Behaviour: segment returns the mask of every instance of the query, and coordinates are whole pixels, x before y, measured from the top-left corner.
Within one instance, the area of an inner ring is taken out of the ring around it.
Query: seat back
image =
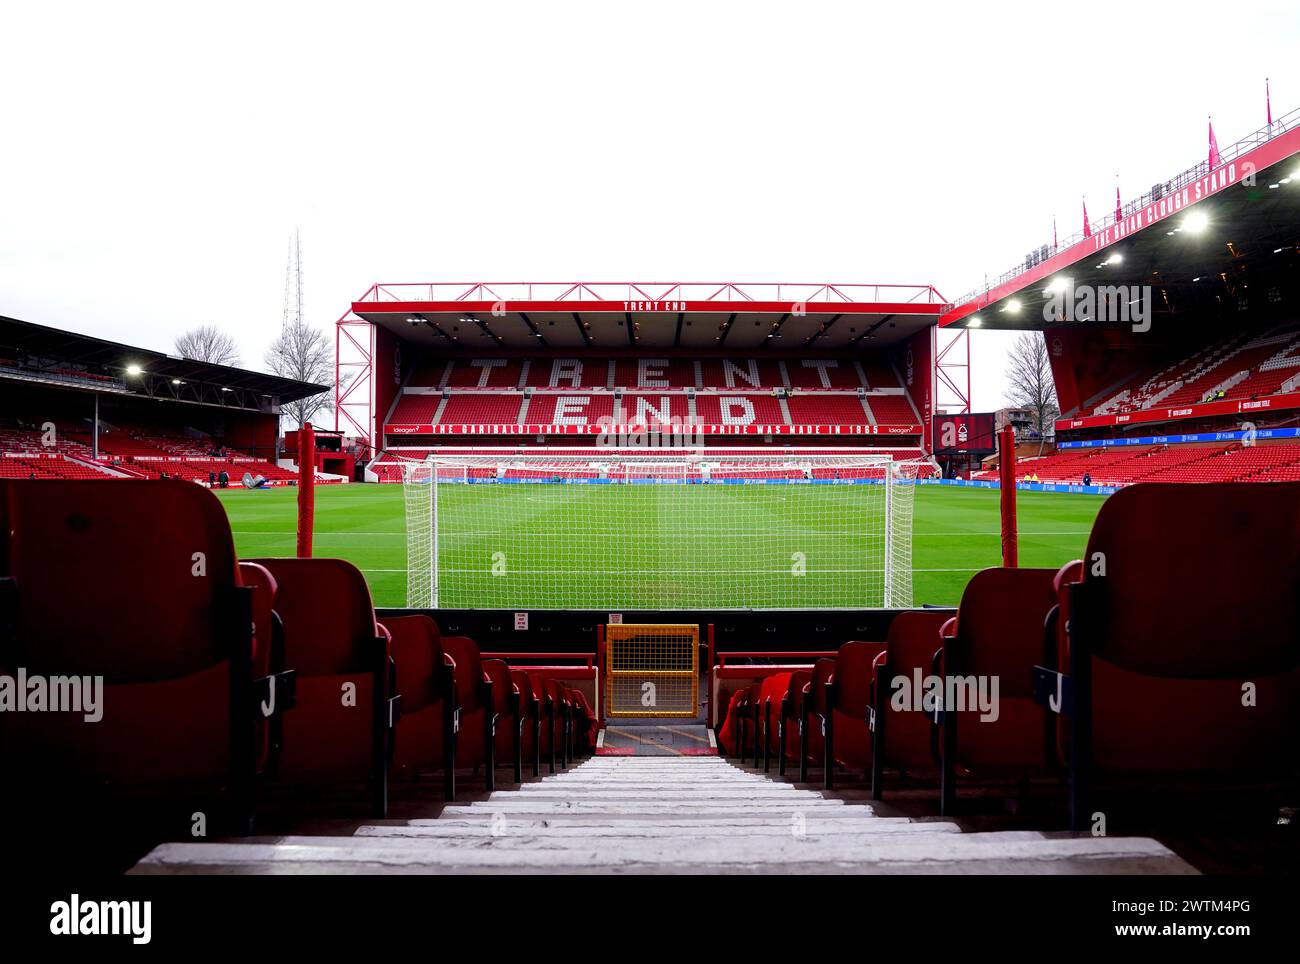
[[[249,562],[239,562],[238,567],[239,579],[242,585],[250,587],[254,590],[252,599],[254,634],[253,669],[255,676],[262,676],[271,671],[272,651],[277,615],[274,610],[275,595],[278,587],[272,574],[263,566]]]
[[[964,709],[953,707],[958,717],[957,757],[965,767],[991,775],[1000,770],[1026,774],[1055,766],[1055,752],[1049,756],[1046,740],[1046,710],[1034,699],[1033,668],[1049,660],[1050,652],[1044,637],[1045,619],[1056,601],[1053,569],[1017,568],[990,568],[975,574],[964,590],[955,621],[955,640],[945,651],[944,676],[971,679],[976,688],[963,688]],[[973,705],[980,695],[990,700],[987,710]]]
[[[884,730],[884,761],[887,766],[913,770],[932,768],[936,763],[932,749],[932,720],[919,706],[900,707],[892,698],[897,690],[877,673],[874,697],[877,711],[888,715]],[[934,656],[941,644],[939,631],[950,616],[943,612],[913,611],[900,613],[890,623],[883,660],[878,658],[877,665],[882,669],[886,664],[894,677],[900,677],[910,688],[919,674],[923,680],[933,672]]]
[[[886,643],[859,641],[850,641],[841,646],[835,658],[834,680],[835,700],[834,708],[856,720],[864,720],[870,701],[873,663],[875,659],[885,648]]]
[[[1145,675],[1192,679],[1224,679],[1281,673],[1300,666],[1300,497],[1300,482],[1259,484],[1139,484],[1120,490],[1104,503],[1094,523],[1083,562],[1083,580],[1088,586],[1091,612],[1075,614],[1086,619],[1092,654],[1120,668]]]
[[[470,637],[460,636],[449,636],[442,639],[444,651],[453,659],[456,665],[455,673],[456,689],[461,713],[469,713],[483,708],[481,687],[484,677],[483,662],[477,645]]]
[[[524,670],[518,669],[510,669],[510,680],[518,690],[520,695],[521,714],[529,718],[536,712],[535,693],[532,680]]]
[[[396,693],[401,695],[402,715],[412,715],[440,701],[439,683],[446,668],[444,664],[442,643],[439,628],[434,620],[424,614],[398,617],[385,617],[381,622],[391,635],[391,650],[396,670]]]
[[[380,730],[381,702],[387,698],[388,669],[379,670],[391,656],[389,633],[377,624],[367,584],[357,567],[343,560],[323,558],[278,558],[252,560],[269,570],[277,582],[276,611],[283,622],[286,667],[295,671],[295,708],[284,716],[282,750],[275,779],[284,784],[321,780],[362,780],[373,773],[387,735]]]
[[[12,648],[0,658],[44,674],[102,675],[109,682],[147,682],[179,678],[208,668],[228,657],[230,641],[238,635],[232,604],[237,581],[235,555],[229,522],[217,497],[190,482],[127,480],[110,485],[84,480],[0,481],[1,513],[7,520],[0,533],[0,573],[16,578],[21,598]]]
[[[787,715],[797,715],[804,687],[809,684],[812,678],[812,672],[808,670],[797,670],[791,674],[784,699]]]
[[[493,712],[503,717],[509,716],[513,717],[514,710],[513,685],[510,668],[505,661],[498,659],[487,659],[482,661],[483,672],[492,683]]]
[[[998,678],[1001,698],[1033,697],[1033,667],[1044,662],[1044,620],[1056,601],[1054,582],[1057,570],[1045,568],[991,568],[975,573],[963,592],[956,619],[961,663],[956,669],[963,674]]]
[[[1063,597],[1078,607],[1069,613],[1068,649],[1079,639],[1091,654],[1092,764],[1114,773],[1202,775],[1217,783],[1261,786],[1294,779],[1294,735],[1300,727],[1300,498],[1300,483],[1171,485],[1151,483],[1124,488],[1102,504],[1081,563],[1080,595]]]
[[[277,583],[276,610],[283,623],[287,664],[301,677],[330,676],[366,671],[371,668],[371,647],[378,631],[369,589],[361,572],[352,564],[343,560],[324,558],[269,558],[250,560],[269,570]]]
[[[814,664],[809,683],[808,697],[805,705],[808,712],[814,712],[824,716],[830,711],[826,701],[826,683],[835,676],[835,660],[831,658],[819,658]]]

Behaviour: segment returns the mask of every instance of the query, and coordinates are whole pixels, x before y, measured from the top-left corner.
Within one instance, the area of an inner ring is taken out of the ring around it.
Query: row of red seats
[[[873,395],[862,398],[852,394],[820,393],[792,394],[786,401],[790,416],[787,420],[780,399],[770,394],[747,393],[699,394],[693,402],[683,393],[626,393],[618,400],[610,393],[537,394],[526,400],[522,394],[471,393],[450,395],[444,404],[441,395],[403,394],[388,421],[392,424],[479,424],[596,424],[603,418],[618,424],[670,425],[679,423],[736,425],[795,424],[868,424],[867,403],[877,424],[915,424],[919,418],[903,395]]]
[[[961,784],[1044,778],[1065,779],[1073,829],[1089,825],[1097,792],[1128,790],[1186,793],[1191,789],[1250,790],[1281,802],[1297,785],[1296,735],[1300,720],[1300,484],[1186,486],[1154,483],[1129,487],[1107,500],[1095,521],[1083,560],[1052,569],[988,569],[976,574],[965,588],[955,617],[921,611],[902,613],[892,620],[885,643],[851,642],[807,670],[772,678],[734,694],[722,740],[729,751],[764,763],[797,761],[804,781],[810,764],[823,767],[825,786],[833,786],[835,764],[865,770],[879,800],[886,770],[938,780],[941,813],[952,813]],[[917,702],[914,684],[929,677],[943,686],[936,702]],[[970,697],[996,680],[995,714],[986,713]]]
[[[1149,366],[1129,378],[1126,385],[1083,414],[1129,412],[1152,407],[1172,408],[1203,402],[1210,392],[1241,371],[1249,373],[1244,379],[1224,389],[1224,398],[1235,399],[1262,397],[1279,392],[1283,384],[1300,371],[1300,366],[1288,364],[1300,348],[1300,338],[1294,322],[1267,329],[1255,336],[1238,332],[1208,344],[1176,361]]]
[[[0,481],[0,671],[29,678],[103,678],[102,718],[90,723],[79,713],[0,713],[0,744],[15,787],[62,787],[165,798],[195,793],[223,804],[235,832],[249,831],[260,789],[365,784],[377,816],[386,813],[390,770],[408,776],[442,771],[447,799],[454,797],[457,768],[480,767],[491,790],[498,762],[512,762],[517,780],[527,758],[536,774],[543,756],[563,764],[590,750],[590,710],[582,694],[482,656],[468,637],[441,637],[435,621],[420,615],[378,620],[362,573],[349,563],[332,559],[236,559],[229,523],[220,502],[208,490],[180,481],[125,481],[111,488],[72,481]]]
[[[525,387],[660,389],[667,388],[716,388],[728,391],[742,391],[776,387],[813,388],[857,388],[865,385],[851,361],[840,359],[787,359],[784,378],[779,363],[773,359],[702,359],[682,358],[533,358],[521,386],[522,359],[487,358],[427,361],[411,377],[409,385],[423,387],[519,389]],[[869,387],[899,387],[898,377],[886,362],[861,362]]]

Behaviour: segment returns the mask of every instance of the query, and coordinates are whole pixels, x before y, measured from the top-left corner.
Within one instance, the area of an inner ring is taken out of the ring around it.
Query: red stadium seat
[[[869,774],[872,756],[868,716],[871,704],[871,689],[874,661],[885,649],[885,643],[850,641],[841,646],[834,660],[833,675],[826,685],[822,719],[825,744],[824,786],[828,789],[833,788],[833,774],[836,763],[862,769],[865,776]]]
[[[276,610],[283,622],[286,662],[296,673],[296,706],[283,723],[283,742],[276,777],[278,783],[295,786],[314,782],[356,780],[369,784],[374,814],[381,816],[387,812],[387,765],[389,738],[394,712],[389,696],[392,663],[388,633],[377,625],[369,590],[360,570],[344,560],[287,558],[252,560],[270,571],[277,583]]]
[[[778,772],[780,776],[785,776],[787,760],[798,760],[803,741],[804,715],[802,710],[803,692],[810,682],[812,677],[811,671],[799,670],[790,674],[786,690],[781,696],[777,721]]]
[[[740,756],[740,709],[745,700],[746,694],[745,688],[741,688],[732,692],[721,724],[717,730],[717,740],[723,754],[733,756]]]
[[[915,611],[899,613],[890,623],[884,651],[877,656],[873,665],[873,684],[869,718],[872,731],[872,798],[879,800],[883,793],[883,771],[887,767],[903,774],[937,770],[939,759],[936,727],[931,716],[918,707],[901,707],[891,698],[895,692],[893,681],[897,676],[912,683],[918,675],[923,678],[935,672],[940,645],[939,631],[949,617],[942,612]]]
[[[558,749],[560,766],[567,769],[570,761],[572,710],[572,704],[565,687],[553,678],[546,678],[543,683],[548,700],[552,766]]]
[[[955,806],[958,767],[978,778],[1023,777],[1052,770],[1054,757],[1046,738],[1047,724],[1044,708],[1034,699],[1034,667],[1045,659],[1044,622],[1055,601],[1053,585],[1055,570],[991,568],[975,574],[965,588],[956,616],[943,625],[941,676],[945,695],[956,680],[969,679],[988,687],[987,694],[995,697],[987,717],[975,706],[941,708],[941,813],[950,814]],[[966,687],[965,694],[973,695],[976,691]],[[990,688],[996,682],[996,695]]]
[[[503,759],[511,762],[516,784],[522,780],[522,749],[519,738],[519,730],[515,716],[517,703],[515,687],[508,664],[500,659],[482,660],[483,673],[491,685],[491,694],[489,728],[489,759],[487,763],[487,790],[492,791],[495,785],[495,769]]]
[[[492,788],[494,780],[492,761],[494,745],[492,730],[493,686],[484,669],[480,651],[472,639],[462,636],[449,636],[442,639],[444,651],[454,664],[456,729],[453,756],[453,767],[486,768],[485,777],[488,789]]]
[[[779,737],[781,704],[789,688],[792,673],[786,672],[773,674],[764,678],[760,690],[760,697],[758,733],[762,747],[762,764],[764,772],[769,772],[773,757],[779,757],[782,751]]]
[[[425,615],[383,618],[382,625],[390,634],[392,655],[396,670],[395,694],[399,700],[399,715],[393,738],[392,763],[395,773],[413,776],[437,768],[443,770],[445,799],[449,802],[455,799],[454,745],[455,733],[454,673],[444,652],[438,625]]]
[[[1069,714],[1071,826],[1081,829],[1090,823],[1095,782],[1160,790],[1197,786],[1251,788],[1269,793],[1296,785],[1294,740],[1300,724],[1300,482],[1263,485],[1204,484],[1199,486],[1153,483],[1124,488],[1102,505],[1074,583],[1063,577],[1068,616],[1066,674],[1055,679],[1047,666],[1039,673],[1057,710]]]
[[[0,663],[8,673],[22,666],[30,676],[104,677],[96,724],[84,725],[85,712],[0,713],[0,744],[4,745],[12,793],[63,784],[164,797],[182,789],[223,795],[238,833],[251,825],[253,779],[268,742],[255,720],[277,715],[290,701],[291,677],[266,678],[273,665],[268,599],[274,582],[252,569],[243,573],[253,585],[242,585],[226,513],[214,495],[189,483],[129,481],[110,487],[87,481],[0,481],[0,623],[7,628]],[[149,519],[167,519],[167,525],[148,525]]]
[[[573,712],[573,725],[575,757],[584,757],[589,755],[594,744],[598,721],[583,691],[576,688],[568,688]]]
[[[259,770],[274,770],[278,762],[283,730],[283,710],[290,708],[294,703],[293,674],[285,675],[283,625],[274,607],[277,585],[271,573],[265,567],[249,562],[239,562],[238,566],[241,583],[253,590],[252,600],[254,637],[254,675],[266,679],[266,702],[270,711],[258,722]]]
[[[537,754],[548,759],[548,773],[556,773],[556,757],[555,726],[554,721],[559,712],[554,703],[554,689],[547,686],[547,679],[543,676],[529,674],[538,716],[538,727]]]
[[[815,662],[809,681],[804,687],[801,709],[801,736],[799,782],[804,783],[808,782],[808,768],[811,760],[819,758],[824,769],[834,764],[828,760],[825,747],[826,733],[826,723],[830,714],[828,696],[828,686],[833,679],[835,663],[834,659],[822,658]],[[810,716],[818,717],[819,724],[814,731],[809,725]]]
[[[512,669],[510,674],[516,701],[515,716],[520,745],[519,759],[530,760],[532,777],[540,776],[540,764],[542,743],[540,729],[540,702],[532,679],[524,670]]]

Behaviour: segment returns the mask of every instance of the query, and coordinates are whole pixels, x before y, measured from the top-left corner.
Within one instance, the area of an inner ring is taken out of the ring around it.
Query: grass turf
[[[441,487],[441,606],[473,608],[647,608],[822,607],[880,605],[879,572],[870,571],[872,514],[863,505],[879,487],[486,485]],[[916,490],[913,538],[913,604],[955,605],[971,573],[1000,562],[998,491],[922,485]],[[406,536],[401,485],[342,485],[317,488],[314,554],[348,559],[364,572],[378,607],[401,607],[406,601]],[[1055,567],[1080,556],[1102,497],[1022,492],[1018,494],[1021,565]],[[219,493],[229,515],[240,558],[294,554],[297,489],[228,490]],[[795,577],[796,553],[802,553],[806,574]]]

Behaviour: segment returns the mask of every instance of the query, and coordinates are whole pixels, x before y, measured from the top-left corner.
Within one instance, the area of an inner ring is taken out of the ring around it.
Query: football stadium
[[[8,774],[2,807],[21,841],[80,877],[146,883],[158,876],[250,874],[868,874],[1254,877],[1296,871],[1300,729],[1300,110],[1273,117],[1265,127],[1209,140],[1208,153],[1107,212],[956,298],[925,282],[360,282],[330,331],[333,379],[312,381],[120,343],[22,317],[0,316],[0,752]],[[973,409],[971,339],[982,332],[1030,333],[1057,405],[1045,426],[1021,409]],[[87,926],[75,892],[51,933],[106,933]],[[291,405],[325,399],[310,421],[292,421]],[[1109,889],[1107,899],[1175,891]]]

